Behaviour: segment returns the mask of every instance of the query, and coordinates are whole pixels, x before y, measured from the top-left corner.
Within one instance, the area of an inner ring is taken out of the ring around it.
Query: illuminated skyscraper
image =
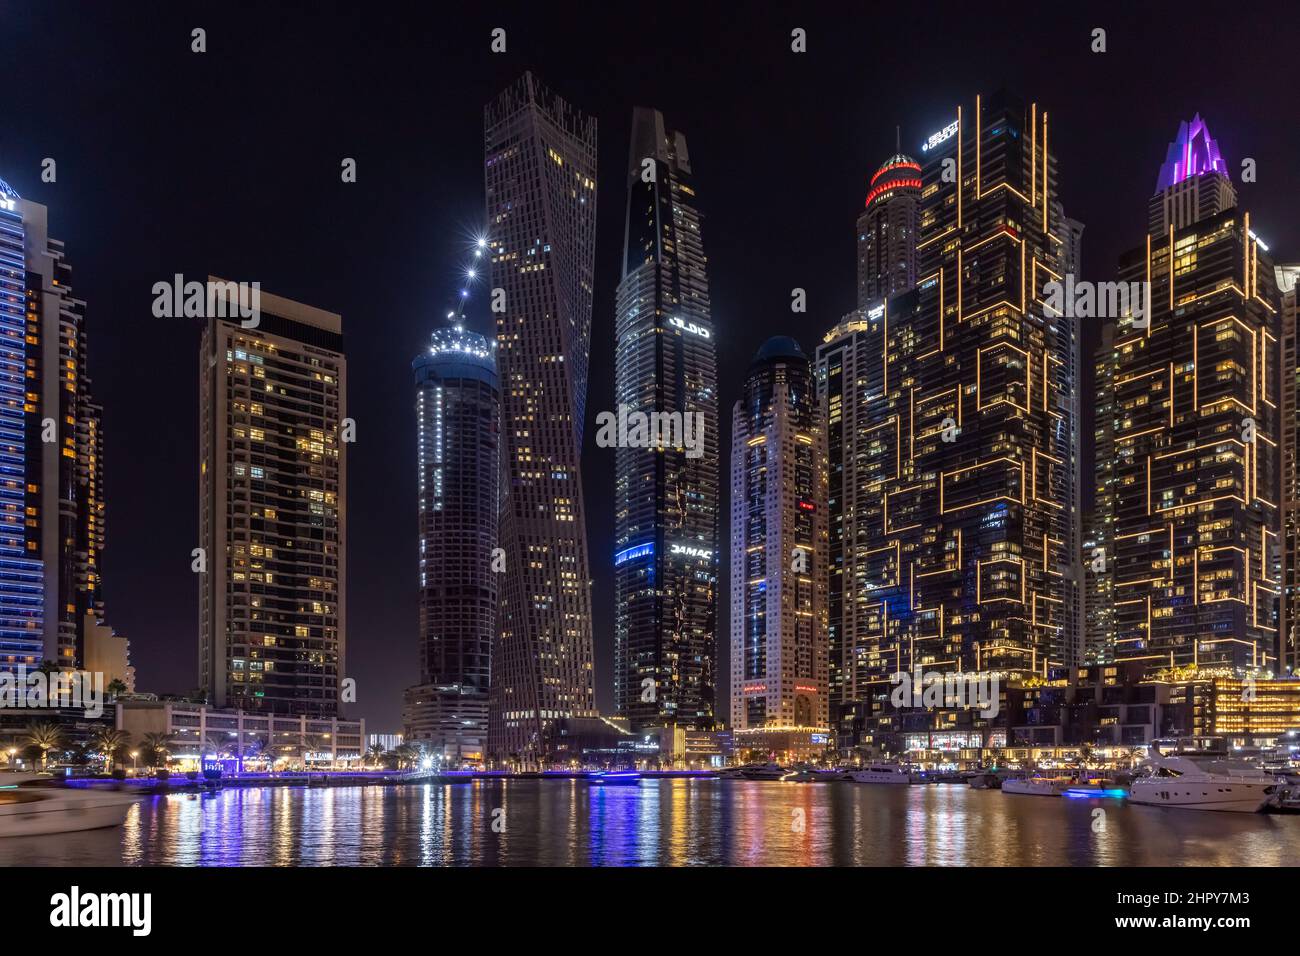
[[[873,338],[870,328],[884,316],[884,301],[871,308],[852,312],[824,336],[816,351],[815,370],[821,412],[825,419],[828,460],[828,578],[827,582],[829,703],[832,721],[840,719],[842,706],[865,699],[875,674],[867,665],[874,655],[870,643],[879,636],[873,628],[878,618],[867,597],[872,589],[870,576],[879,530],[869,519],[883,476],[875,453],[881,430],[872,418],[880,403],[880,393],[871,387],[872,380],[880,378],[882,356],[878,334]],[[851,708],[848,719],[860,718],[862,708]],[[915,293],[908,293],[902,298],[915,303]]]
[[[200,578],[200,683],[214,706],[313,717],[337,717],[346,648],[346,465],[342,442],[346,405],[346,368],[339,315],[262,292],[258,325],[244,328],[238,318],[210,318],[204,330],[200,352],[200,539],[207,565]],[[235,284],[209,280],[230,301]]]
[[[657,724],[704,730],[713,724],[718,550],[718,434],[716,357],[704,252],[690,158],[684,134],[666,128],[662,113],[639,107],[633,113],[623,275],[616,292],[615,400],[621,412],[688,414],[703,424],[699,447],[617,447],[615,454],[615,684],[617,712],[630,720],[634,732]]]
[[[916,292],[881,301],[829,335],[819,354],[832,436],[838,391],[844,434],[854,433],[853,478],[844,480],[845,554],[853,579],[844,581],[842,601],[852,606],[853,633],[842,635],[855,673],[844,702],[857,695],[858,719],[874,735],[910,734],[905,745],[940,748],[997,744],[999,733],[969,711],[904,714],[889,709],[890,674],[910,670],[996,672],[1006,677],[1073,662],[1077,653],[1069,633],[1067,569],[1078,564],[1078,537],[1071,552],[1070,475],[1072,423],[1071,326],[1043,306],[1042,286],[1063,272],[1063,237],[1046,113],[1004,94],[963,108],[924,144]],[[853,356],[833,354],[851,333]],[[831,454],[831,469],[849,456]]]
[[[915,160],[899,151],[879,167],[870,181],[864,210],[858,218],[857,261],[857,304],[859,309],[874,307],[884,298],[911,289],[915,282],[917,259],[917,226],[921,189],[921,167]]]
[[[1295,375],[1300,348],[1300,318],[1297,307],[1297,281],[1300,277],[1300,263],[1277,267],[1276,279],[1282,299],[1281,330],[1282,387],[1281,396],[1282,539],[1282,584],[1280,606],[1279,653],[1279,673],[1293,674],[1300,670],[1300,376]]]
[[[491,652],[498,611],[500,573],[491,566],[497,545],[499,460],[498,447],[500,396],[492,348],[483,336],[453,327],[434,331],[430,347],[413,361],[416,389],[419,547],[419,649],[420,683],[405,691],[404,732],[407,742],[417,742],[452,765],[483,760],[486,743]]]
[[[1086,530],[1089,536],[1083,556],[1087,569],[1085,644],[1085,660],[1089,663],[1107,663],[1115,659],[1114,603],[1114,570],[1113,565],[1115,526],[1114,515],[1115,493],[1115,383],[1118,354],[1115,347],[1115,323],[1109,322],[1101,327],[1101,338],[1094,355],[1094,506]]]
[[[0,485],[0,668],[37,667],[46,659],[66,668],[81,666],[86,658],[87,633],[102,616],[101,560],[104,513],[101,409],[92,398],[86,364],[87,341],[84,302],[74,297],[71,271],[61,241],[49,238],[47,207],[20,197],[12,188],[0,181],[0,327],[5,345],[0,351],[0,387],[6,399],[0,406],[0,461],[8,479]]]
[[[580,467],[589,360],[596,209],[596,123],[526,73],[485,108],[485,173],[492,289],[501,290],[504,311],[497,314],[497,361],[501,386],[504,501],[499,534],[506,561],[498,641],[494,650],[488,752],[498,757],[534,762],[546,753],[548,732],[556,719],[594,715],[590,585]]]
[[[810,363],[793,338],[774,337],[761,346],[749,369],[742,399],[734,405],[731,465],[731,720],[737,751],[789,753],[823,749],[829,720],[825,599],[827,555],[825,438]]]
[[[1133,308],[1115,322],[1113,494],[1113,585],[1117,659],[1145,661],[1150,670],[1199,666],[1232,672],[1276,666],[1278,567],[1278,300],[1272,264],[1251,229],[1249,213],[1238,208],[1226,165],[1200,116],[1182,125],[1159,175],[1144,243],[1121,258],[1119,280],[1149,287],[1149,315],[1135,317]]]

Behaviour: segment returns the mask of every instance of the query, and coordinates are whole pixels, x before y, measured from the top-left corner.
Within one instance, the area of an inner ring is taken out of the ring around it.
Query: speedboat
[[[57,834],[119,826],[123,824],[133,800],[117,792],[21,785],[51,778],[47,775],[31,773],[0,774],[0,838]]]
[[[851,771],[850,776],[855,782],[875,784],[897,784],[906,785],[914,782],[913,774],[906,768],[900,765],[891,763],[876,763],[868,766],[861,770]]]
[[[1282,787],[1277,777],[1255,769],[1224,767],[1222,760],[1202,763],[1185,754],[1152,757],[1145,766],[1147,773],[1134,779],[1130,787],[1129,803],[1203,810],[1243,812],[1260,812],[1275,799]]]
[[[827,768],[813,770],[813,779],[819,782],[827,782],[848,780],[851,779],[849,772],[842,768]]]
[[[591,772],[588,776],[589,783],[603,785],[638,785],[641,778],[641,772],[634,770],[604,770]]]

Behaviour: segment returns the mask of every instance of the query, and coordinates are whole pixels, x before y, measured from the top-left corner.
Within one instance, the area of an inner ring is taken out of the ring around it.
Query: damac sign
[[[706,328],[691,322],[687,322],[679,317],[672,317],[668,320],[672,326],[707,339],[711,337],[710,331]]]
[[[671,544],[671,554],[678,554],[696,558],[709,559],[712,557],[712,551],[692,546],[676,544]]]

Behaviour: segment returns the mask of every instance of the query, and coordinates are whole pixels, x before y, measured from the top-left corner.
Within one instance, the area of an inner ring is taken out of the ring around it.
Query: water
[[[1300,817],[1170,810],[1105,801],[1008,795],[956,785],[876,786],[846,782],[807,784],[729,780],[648,779],[633,787],[597,787],[578,780],[531,780],[379,787],[229,789],[209,795],[187,794],[141,798],[120,829],[0,841],[0,865],[293,865],[538,865],[551,866],[628,865],[928,865],[1163,865],[1270,866],[1300,864]],[[1094,808],[1105,809],[1104,829],[1094,829]],[[504,833],[493,832],[492,821],[504,810]]]

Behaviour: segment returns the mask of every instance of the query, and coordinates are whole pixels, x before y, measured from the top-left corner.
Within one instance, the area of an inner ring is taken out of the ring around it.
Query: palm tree
[[[368,751],[368,755],[376,767],[381,764],[386,752],[382,744],[376,743],[371,745]]]
[[[402,743],[393,753],[397,758],[399,768],[409,765],[418,761],[420,753],[419,749],[411,743]]]
[[[165,767],[170,755],[170,748],[172,741],[169,735],[163,732],[152,732],[144,734],[143,745],[145,752],[150,758],[150,767],[154,768],[160,763]]]
[[[200,770],[202,770],[205,759],[209,754],[219,759],[223,753],[229,752],[226,739],[221,733],[214,733],[201,740],[200,755]]]
[[[38,722],[29,726],[26,733],[27,740],[33,746],[41,749],[41,763],[42,769],[46,768],[49,750],[60,748],[64,741],[63,731],[57,724],[46,722]]]
[[[318,752],[323,749],[323,740],[319,735],[313,734],[305,734],[301,736],[300,749],[304,765],[304,770],[309,771],[308,757],[309,753]]]
[[[276,749],[272,739],[272,735],[268,733],[266,737],[259,738],[257,751],[259,756],[266,760],[268,765],[268,772],[273,776],[276,757],[275,750]]]
[[[1089,743],[1084,742],[1080,747],[1079,752],[1080,760],[1084,769],[1087,769],[1093,758],[1094,754],[1094,747]]]
[[[126,747],[130,740],[131,735],[127,732],[111,728],[104,728],[92,734],[92,742],[97,752],[104,754],[109,771],[113,770],[116,763],[115,759],[119,752]]]
[[[115,699],[118,696],[125,693],[128,689],[126,684],[118,678],[115,678],[107,684],[106,689],[111,699]]]

